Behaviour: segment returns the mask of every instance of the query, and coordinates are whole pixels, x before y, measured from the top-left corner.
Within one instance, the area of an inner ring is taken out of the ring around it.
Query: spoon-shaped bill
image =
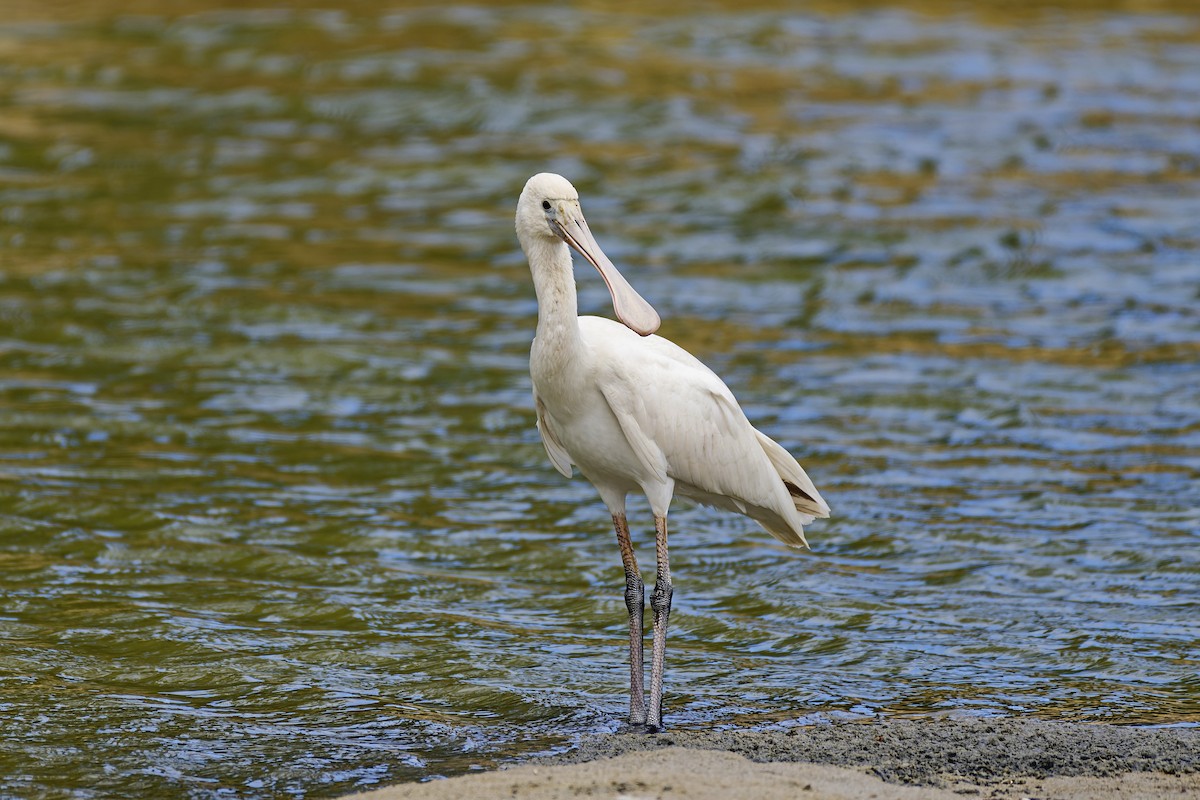
[[[566,243],[573,248],[599,271],[609,289],[616,315],[621,322],[635,332],[643,336],[648,336],[657,330],[661,322],[657,312],[628,282],[604,253],[592,235],[585,220],[581,216],[556,222],[557,231]]]

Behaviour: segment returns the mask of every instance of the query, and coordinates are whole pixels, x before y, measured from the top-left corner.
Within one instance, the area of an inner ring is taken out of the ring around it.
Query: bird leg
[[[646,725],[653,730],[661,729],[663,682],[667,624],[671,609],[672,587],[667,548],[667,525],[666,516],[655,516],[657,573],[655,586],[651,598],[651,606],[653,614],[653,641],[649,714]]]
[[[630,657],[630,695],[629,724],[640,726],[646,724],[647,714],[644,690],[643,643],[644,587],[633,548],[625,514],[614,514],[612,517],[618,540],[626,579],[625,601],[628,612]]]

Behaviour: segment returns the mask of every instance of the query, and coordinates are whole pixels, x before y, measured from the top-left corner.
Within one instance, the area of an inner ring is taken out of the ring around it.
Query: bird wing
[[[761,446],[783,481],[793,501],[797,511],[806,517],[803,524],[808,524],[814,518],[828,518],[831,510],[819,493],[812,481],[797,461],[787,450],[755,428],[755,434]]]
[[[611,320],[581,317],[581,329],[596,354],[597,383],[635,454],[649,475],[678,483],[681,492],[706,503],[753,515],[753,507],[771,510],[781,505],[780,474],[728,387],[707,366],[675,344],[658,336],[639,337]]]
[[[535,392],[534,397],[536,416],[536,425],[548,456],[555,469],[568,478],[572,478],[572,461],[567,451],[549,425],[544,405]]]

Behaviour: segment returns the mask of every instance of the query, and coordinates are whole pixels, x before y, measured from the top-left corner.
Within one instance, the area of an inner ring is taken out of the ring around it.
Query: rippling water
[[[672,515],[676,595],[667,679],[668,719],[678,725],[783,725],[835,715],[976,713],[1137,723],[1200,722],[1200,515],[1195,500],[1200,464],[1200,20],[1187,3],[1046,5],[1013,16],[1006,3],[816,3],[800,14],[766,3],[712,3],[686,15],[643,4],[242,8],[194,0],[178,4],[13,4],[0,48],[0,796],[328,796],[376,783],[451,774],[557,746],[579,732],[616,729],[625,705],[623,578],[607,515],[591,487],[553,472],[534,432],[526,360],[537,308],[511,219],[525,177],[549,168],[577,183],[596,238],[665,317],[662,332],[703,358],[733,386],[753,420],[799,456],[836,512],[810,529],[811,553],[793,553],[741,518],[681,505]],[[601,282],[580,270],[581,308],[611,314]],[[643,502],[630,510],[646,564],[652,528]]]

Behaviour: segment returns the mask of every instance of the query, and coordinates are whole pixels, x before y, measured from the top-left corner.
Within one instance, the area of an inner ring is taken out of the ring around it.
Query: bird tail
[[[783,447],[759,431],[754,430],[758,441],[786,488],[797,513],[794,520],[773,520],[769,523],[758,520],[767,531],[786,544],[793,546],[807,546],[802,527],[817,518],[826,518],[830,516],[831,510],[801,466]]]
[[[765,521],[761,519],[755,519],[761,527],[781,542],[793,548],[808,548],[809,546],[803,532],[803,526],[788,524],[777,517],[777,521]]]

